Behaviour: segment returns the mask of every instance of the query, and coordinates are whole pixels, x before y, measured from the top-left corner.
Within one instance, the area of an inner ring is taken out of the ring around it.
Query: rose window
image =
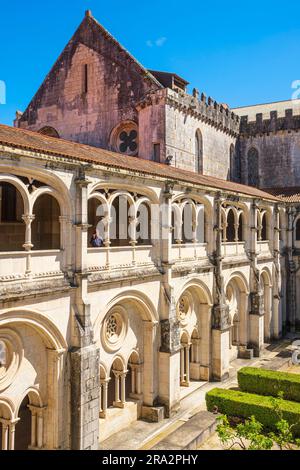
[[[103,347],[109,351],[115,351],[119,349],[123,344],[127,333],[128,325],[128,316],[126,310],[121,307],[117,307],[109,314],[107,316],[103,323],[101,334],[102,341]]]
[[[116,337],[118,337],[118,323],[117,319],[115,315],[111,315],[108,319],[107,324],[107,337],[109,340],[113,340]]]

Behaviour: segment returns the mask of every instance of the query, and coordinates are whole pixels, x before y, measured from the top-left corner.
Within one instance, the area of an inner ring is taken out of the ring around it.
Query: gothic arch
[[[258,187],[259,187],[259,154],[258,150],[254,147],[251,147],[248,151],[247,155],[248,167],[248,182],[249,186]]]

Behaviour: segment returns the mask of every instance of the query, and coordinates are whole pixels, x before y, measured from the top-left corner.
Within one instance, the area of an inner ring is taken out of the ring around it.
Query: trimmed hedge
[[[215,388],[206,394],[206,403],[208,411],[214,411],[216,406],[220,413],[233,417],[239,417],[248,419],[253,416],[265,427],[272,430],[276,430],[276,424],[280,419],[274,411],[273,401],[278,402],[284,419],[290,424],[296,424],[293,429],[293,433],[295,437],[300,437],[300,404],[293,402],[262,396],[242,392],[238,391]]]
[[[244,367],[238,371],[238,384],[241,391],[269,396],[278,397],[279,392],[283,392],[283,398],[292,401],[300,402],[300,374],[294,374],[255,368],[251,367]]]

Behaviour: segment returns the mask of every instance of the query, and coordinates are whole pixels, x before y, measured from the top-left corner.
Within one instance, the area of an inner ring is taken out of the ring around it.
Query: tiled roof
[[[214,189],[218,189],[231,192],[258,198],[268,199],[275,201],[276,197],[259,189],[220,179],[195,173],[181,169],[139,158],[116,153],[106,150],[61,139],[46,136],[32,131],[10,127],[5,125],[0,125],[0,145],[5,145],[10,147],[28,151],[39,152],[53,156],[60,157],[87,163],[103,165],[107,167],[132,171],[178,181],[196,184]]]
[[[278,188],[270,188],[264,190],[285,202],[294,203],[300,203],[300,187],[298,186],[299,187]]]

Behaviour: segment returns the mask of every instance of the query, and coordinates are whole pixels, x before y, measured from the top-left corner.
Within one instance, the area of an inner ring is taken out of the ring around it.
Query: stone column
[[[107,379],[101,380],[100,387],[100,418],[105,419],[106,417],[107,408],[108,392],[108,386],[110,379],[111,378]]]
[[[121,402],[123,406],[125,405],[126,401],[126,379],[127,373],[128,371],[121,373]]]
[[[31,447],[34,448],[36,447],[37,443],[37,414],[35,409],[33,408],[35,407],[30,407],[31,411]]]
[[[130,366],[131,372],[131,393],[134,395],[136,392],[136,369],[134,365],[132,365]]]
[[[288,209],[288,236],[287,259],[287,325],[288,329],[292,332],[296,332],[296,314],[297,310],[296,299],[296,289],[297,267],[294,257],[294,224],[295,216],[297,215],[296,210],[293,206]]]
[[[180,331],[179,322],[175,317],[171,319],[161,321],[161,346],[159,356],[159,403],[165,406],[166,415],[169,417],[173,416],[180,408],[180,349],[181,351],[179,332]]]
[[[222,206],[224,199],[220,193],[218,193],[215,198],[214,206],[215,212],[215,250],[213,258],[214,268],[214,304],[212,312],[212,375],[214,379],[220,381],[228,377],[229,373],[229,341],[230,321],[229,308],[226,302],[226,298],[224,290],[224,282],[222,268]]]
[[[14,450],[15,448],[15,429],[16,425],[19,421],[19,419],[15,419],[17,420],[10,421],[9,426],[9,440],[8,438],[9,444],[9,450]]]
[[[187,344],[185,347],[185,383],[188,388],[190,384],[190,363],[189,358],[190,344]]]
[[[37,414],[37,445],[38,449],[42,449],[43,447],[43,439],[44,423],[43,410],[39,410]]]
[[[257,239],[261,240],[261,223],[258,219],[259,206],[257,201],[253,201],[250,212],[251,234],[251,248],[248,254],[250,262],[251,273],[250,280],[250,310],[249,317],[250,327],[248,348],[253,350],[255,357],[259,357],[264,346],[264,295],[261,290],[260,279],[260,273],[257,264]]]
[[[184,347],[182,344],[180,351],[180,385],[182,386],[184,384],[185,376],[185,361],[184,354],[185,352]]]
[[[2,427],[2,436],[1,449],[4,450],[8,450],[8,446],[9,428],[9,421],[4,419],[0,419],[0,424]]]
[[[90,310],[90,306],[87,301],[88,297],[87,247],[88,221],[88,187],[90,183],[86,176],[87,165],[82,165],[75,181],[76,187],[76,218],[75,222],[76,232],[75,269],[74,284],[76,288],[72,296],[73,328],[72,344],[70,350],[70,356],[71,368],[70,372],[71,388],[71,450],[98,450],[99,446],[99,398],[100,376],[100,352],[94,341]]]
[[[136,369],[136,393],[137,395],[141,395],[142,391],[141,382],[142,366],[140,365],[138,365]]]
[[[31,272],[31,251],[33,247],[31,236],[31,227],[33,220],[34,222],[35,216],[33,215],[28,215],[28,214],[22,216],[23,222],[24,220],[26,226],[25,231],[25,242],[23,245],[23,247],[27,253],[26,264],[26,273],[28,276]]]
[[[281,292],[282,286],[281,271],[280,248],[280,222],[279,209],[276,204],[274,211],[274,255],[273,280],[273,305],[271,306],[272,310],[272,319],[273,329],[272,333],[273,337],[277,339],[281,337],[282,333],[282,315],[280,301],[281,303]]]

